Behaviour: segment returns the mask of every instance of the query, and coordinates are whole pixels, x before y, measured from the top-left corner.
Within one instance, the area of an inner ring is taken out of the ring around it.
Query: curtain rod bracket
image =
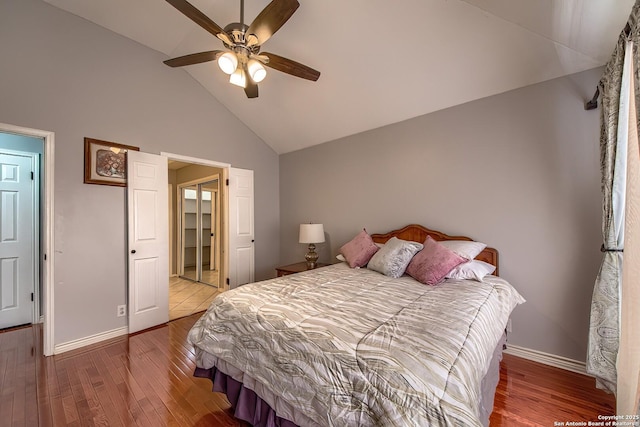
[[[599,89],[599,87],[597,87],[595,92],[593,98],[585,103],[584,105],[584,109],[586,110],[590,110],[597,109],[598,105]]]
[[[586,110],[590,110],[597,109],[598,105],[599,89],[599,87],[597,87],[593,97],[592,99],[586,102],[585,101],[584,108]],[[623,30],[623,35],[624,33],[625,37],[630,37],[632,31],[629,23],[628,21]]]

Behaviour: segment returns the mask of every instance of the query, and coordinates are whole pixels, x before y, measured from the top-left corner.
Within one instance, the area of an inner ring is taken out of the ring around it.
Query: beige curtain
[[[625,62],[630,62],[630,53],[625,51],[627,42],[625,35],[621,34],[611,58],[606,67],[599,86],[601,95],[600,109],[601,113],[600,155],[601,165],[601,188],[603,196],[602,214],[603,218],[602,227],[604,256],[595,284],[592,298],[588,350],[586,364],[587,372],[595,376],[597,387],[616,394],[617,380],[616,363],[619,345],[620,327],[620,294],[622,279],[622,271],[624,240],[624,216],[626,177],[626,143],[628,139],[629,70],[625,68]],[[623,121],[618,118],[628,118]]]
[[[636,96],[630,96],[629,107],[629,128],[627,146],[627,167],[624,242],[624,251],[620,312],[620,339],[617,363],[617,415],[640,415],[640,151],[638,133],[638,114],[636,102],[640,99],[640,86],[636,73],[639,65],[639,55],[632,40],[627,45],[627,52],[633,51],[633,59],[629,65],[632,77],[630,81],[630,93]]]
[[[640,151],[638,133],[640,102],[640,55],[638,51],[640,44],[640,0],[637,0],[631,12],[626,30],[620,37],[600,82],[601,102],[601,160],[603,203],[603,238],[605,254],[593,293],[587,362],[587,371],[595,376],[597,386],[616,394],[618,416],[640,416]],[[624,419],[633,422],[639,419]]]

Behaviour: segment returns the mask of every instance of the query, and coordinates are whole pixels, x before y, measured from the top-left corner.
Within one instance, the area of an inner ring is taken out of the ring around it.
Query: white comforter
[[[509,283],[499,277],[487,276],[485,282],[449,280],[435,287],[421,284],[406,275],[396,280],[366,269],[351,269],[343,263],[303,273],[246,285],[218,296],[189,334],[189,341],[195,346],[198,366],[207,369],[215,365],[231,366],[243,371],[251,380],[272,390],[271,407],[295,408],[295,414],[278,414],[302,425],[339,426],[480,426],[478,403],[480,399],[480,384],[513,307],[525,301]]]

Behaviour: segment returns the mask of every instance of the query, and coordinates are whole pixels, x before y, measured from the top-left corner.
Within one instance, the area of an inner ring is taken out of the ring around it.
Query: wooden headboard
[[[451,236],[441,232],[429,229],[420,225],[412,224],[399,229],[383,234],[371,234],[373,241],[377,243],[384,243],[391,238],[395,237],[399,239],[413,241],[423,243],[428,235],[437,241],[448,240],[459,240],[474,241],[470,238],[465,236]],[[475,259],[486,262],[495,266],[496,268],[494,275],[499,275],[498,252],[495,248],[486,247]]]

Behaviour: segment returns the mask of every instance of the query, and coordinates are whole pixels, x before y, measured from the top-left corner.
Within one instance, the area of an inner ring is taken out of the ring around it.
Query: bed
[[[368,268],[352,268],[345,262],[297,274],[245,285],[219,295],[188,334],[196,355],[196,376],[212,379],[214,391],[226,393],[237,417],[257,426],[425,426],[486,426],[493,407],[493,398],[499,377],[499,364],[506,339],[504,331],[512,310],[524,300],[510,284],[498,276],[498,251],[485,247],[475,258],[496,267],[494,274],[485,276],[482,280],[448,279],[434,286],[426,285],[405,274],[400,277],[390,277]],[[384,234],[371,234],[371,239],[379,246],[396,241],[427,242],[429,236],[436,241],[473,241],[466,236],[451,236],[416,224]]]

